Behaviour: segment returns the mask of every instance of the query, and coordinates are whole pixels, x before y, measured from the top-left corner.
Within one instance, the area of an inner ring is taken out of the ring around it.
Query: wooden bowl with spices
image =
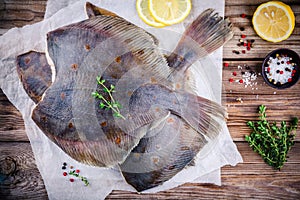
[[[300,75],[300,60],[299,55],[295,52],[289,49],[284,48],[280,48],[273,51],[268,54],[264,60],[262,67],[262,75],[266,83],[270,86],[277,89],[283,89],[288,88],[296,84],[299,79]]]

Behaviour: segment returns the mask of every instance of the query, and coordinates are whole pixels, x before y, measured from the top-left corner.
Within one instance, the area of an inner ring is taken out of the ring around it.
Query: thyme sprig
[[[275,169],[280,170],[283,166],[287,159],[287,155],[289,151],[294,144],[295,133],[294,135],[293,131],[297,130],[298,124],[298,118],[293,118],[288,127],[285,121],[281,121],[281,127],[277,127],[276,122],[270,123],[266,118],[266,106],[262,105],[258,107],[260,116],[259,117],[260,121],[254,122],[248,120],[247,124],[252,130],[251,134],[245,136],[245,140],[248,142],[250,147],[262,157],[264,161]]]
[[[86,187],[87,185],[88,187],[89,183],[86,177],[81,176],[79,173],[76,173],[76,170],[72,170],[74,171],[70,171],[69,174],[70,175],[80,178],[82,182],[83,181]]]
[[[103,87],[103,91],[109,95],[110,101],[109,99],[105,99],[105,97],[97,91],[93,92],[92,95],[95,98],[97,98],[101,100],[101,102],[99,105],[100,108],[109,110],[110,108],[113,112],[113,115],[116,117],[121,117],[119,118],[125,119],[125,117],[121,114],[119,109],[122,108],[121,104],[114,99],[112,95],[113,92],[115,92],[115,86],[111,84],[109,88],[104,85],[105,81],[104,79],[101,79],[98,75],[96,79],[98,84]]]

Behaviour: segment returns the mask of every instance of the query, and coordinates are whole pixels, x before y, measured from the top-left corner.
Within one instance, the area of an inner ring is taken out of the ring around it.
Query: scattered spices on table
[[[69,172],[64,171],[63,174],[63,176],[72,176],[76,177],[80,179],[84,182],[85,186],[88,186],[89,184],[89,183],[86,177],[80,175],[80,170],[78,169],[74,170],[70,170]],[[68,169],[67,168],[67,163],[64,162],[62,168],[64,170]],[[70,182],[75,182],[75,179],[71,177],[69,179]],[[70,169],[73,169],[74,167],[75,166],[70,166]]]
[[[237,101],[241,103],[243,103],[243,101],[241,97],[237,97],[239,98],[236,98],[236,102]]]
[[[248,86],[252,88],[252,90],[257,90],[257,84],[258,84],[256,80],[258,75],[260,75],[260,73],[257,74],[254,70],[251,69],[251,67],[245,64],[243,65],[245,66],[239,65],[237,66],[237,70],[238,69],[240,73],[239,75],[237,71],[234,71],[231,73],[233,77],[229,78],[229,82],[231,83],[236,82],[240,84],[244,84],[244,87],[247,88]],[[237,78],[234,78],[235,77]]]
[[[242,33],[240,35],[239,43],[237,43],[237,46],[240,47],[245,47],[245,49],[240,50],[234,49],[232,52],[235,54],[239,55],[241,50],[242,54],[246,54],[246,50],[249,51],[254,47],[253,43],[256,41],[253,39],[247,40],[243,40],[248,37],[247,36],[245,33]],[[240,16],[241,18],[245,18],[246,16],[245,12],[244,14],[243,12]],[[239,30],[242,32],[246,29],[244,27],[240,27]]]
[[[243,18],[247,17],[246,16],[245,12],[244,14],[243,12],[240,16]]]

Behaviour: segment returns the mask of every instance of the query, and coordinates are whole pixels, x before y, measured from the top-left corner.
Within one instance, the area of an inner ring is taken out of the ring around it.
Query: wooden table
[[[231,41],[224,46],[224,62],[229,62],[229,67],[224,67],[223,74],[223,104],[228,110],[229,116],[228,125],[231,135],[245,162],[235,167],[226,166],[222,168],[222,186],[207,184],[194,184],[188,183],[173,189],[155,194],[146,194],[142,195],[121,191],[113,191],[106,199],[126,198],[135,199],[240,199],[248,198],[261,199],[300,199],[300,129],[297,130],[296,143],[290,152],[288,161],[281,171],[275,171],[265,164],[259,156],[253,152],[244,139],[244,135],[249,134],[250,130],[245,124],[248,120],[257,120],[257,107],[264,103],[268,108],[267,115],[271,121],[290,120],[293,116],[300,117],[300,81],[291,88],[283,90],[276,90],[266,85],[260,75],[252,84],[245,88],[245,85],[235,82],[231,83],[227,80],[232,77],[236,80],[241,79],[241,72],[247,70],[245,66],[248,66],[258,74],[261,69],[262,60],[270,50],[285,47],[295,50],[300,55],[300,0],[285,0],[284,2],[290,5],[296,15],[296,24],[294,32],[288,40],[275,44],[264,41],[255,34],[251,22],[252,16],[257,6],[266,0],[226,0],[225,14],[233,22],[235,35]],[[47,195],[42,178],[36,166],[31,147],[25,132],[22,118],[20,114],[8,100],[0,89],[0,194],[0,199],[47,199]],[[16,26],[19,27],[41,21],[45,12],[46,0],[4,0],[0,0],[0,34],[4,34],[8,29]],[[237,47],[241,34],[245,34],[247,39],[255,39],[253,48],[245,53],[236,54],[231,51],[235,50],[242,51],[245,47]],[[232,75],[234,71],[238,73],[236,77]],[[245,18],[241,17],[242,13],[246,14]],[[242,65],[243,71],[237,67]]]

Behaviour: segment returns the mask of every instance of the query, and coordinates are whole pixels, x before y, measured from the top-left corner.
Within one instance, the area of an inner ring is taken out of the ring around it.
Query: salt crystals
[[[244,84],[244,87],[247,88],[248,86],[252,87],[252,91],[253,90],[255,89],[253,87],[257,85],[257,82],[253,82],[257,79],[257,73],[251,70],[249,71],[243,71],[241,72],[242,76],[242,79],[234,81],[237,82],[241,84]],[[243,67],[239,65],[236,67],[241,70],[243,69]],[[250,68],[249,66],[245,66],[247,67],[245,68],[249,70]],[[256,91],[259,88],[255,88]]]

